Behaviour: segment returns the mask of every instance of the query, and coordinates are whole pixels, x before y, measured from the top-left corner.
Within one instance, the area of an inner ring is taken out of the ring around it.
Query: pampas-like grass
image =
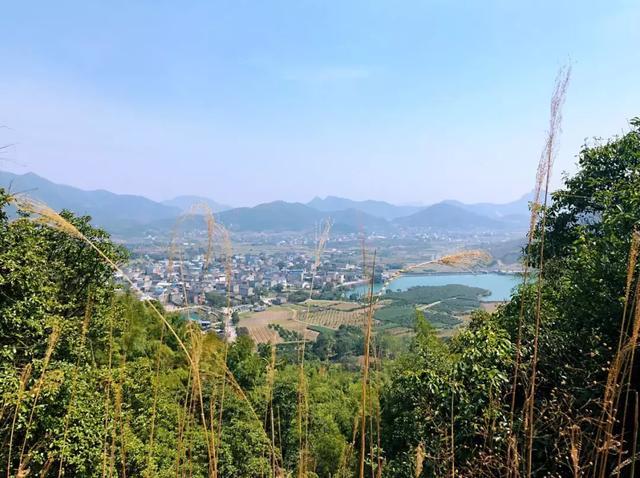
[[[537,266],[537,282],[535,316],[535,328],[529,385],[528,408],[525,421],[528,425],[527,448],[527,477],[531,478],[533,462],[533,441],[535,430],[535,399],[538,353],[541,322],[542,290],[544,278],[544,252],[547,209],[552,168],[557,152],[559,134],[561,133],[562,111],[571,74],[571,67],[561,69],[557,77],[554,92],[551,99],[549,127],[545,146],[540,164],[537,184],[544,185],[544,199],[540,224],[540,239],[539,262]]]
[[[13,443],[13,439],[15,430],[15,426],[26,387],[28,381],[31,376],[32,370],[32,364],[27,364],[23,370],[20,377],[15,408],[11,427],[7,458],[7,478],[9,478],[11,473],[11,462]]]
[[[9,198],[19,209],[27,214],[29,219],[38,224],[55,229],[84,242],[97,253],[100,258],[126,281],[131,287],[135,288],[135,284],[131,280],[118,265],[71,223],[45,204],[39,201],[34,200],[24,195],[14,195]],[[198,400],[202,405],[202,386],[199,376],[199,365],[196,357],[192,355],[184,342],[171,324],[152,302],[147,302],[154,314],[173,336],[184,354],[193,372],[193,380],[199,396]],[[219,363],[224,370],[224,382],[228,381],[232,388],[247,405],[251,413],[257,422],[262,423],[253,406],[228,367],[225,360]],[[209,230],[222,230],[221,226],[214,227],[213,220],[207,222]],[[211,442],[207,442],[208,452],[212,452]],[[59,471],[61,477],[63,464],[61,459]],[[268,435],[265,429],[261,427],[262,431],[268,439]],[[204,407],[200,408],[204,415]],[[227,240],[228,235],[222,234]],[[222,405],[219,413],[222,415]],[[213,462],[213,455],[210,456]]]
[[[321,258],[328,240],[332,224],[328,219],[323,225],[316,245],[313,264],[311,270],[311,277],[308,297],[306,311],[303,321],[305,325],[300,336],[298,348],[299,352],[298,357],[299,367],[297,393],[297,411],[299,442],[298,478],[302,478],[306,477],[306,471],[308,456],[308,426],[309,420],[308,393],[306,377],[304,372],[306,341],[306,324],[308,324],[309,320],[314,283],[316,273],[321,261]]]
[[[24,469],[25,452],[30,430],[33,420],[35,411],[39,398],[46,376],[51,356],[58,342],[60,335],[61,328],[59,324],[55,323],[53,326],[49,335],[47,347],[43,360],[41,373],[39,378],[34,387],[34,396],[29,417],[24,432],[24,437],[21,449],[19,463],[19,470]]]
[[[360,429],[361,439],[359,470],[359,477],[364,478],[365,449],[366,439],[366,414],[367,396],[370,350],[374,305],[373,289],[375,278],[376,253],[374,251],[372,265],[369,294],[369,305],[366,316],[364,351],[364,358],[361,393],[361,401],[360,405],[361,411],[361,427]]]

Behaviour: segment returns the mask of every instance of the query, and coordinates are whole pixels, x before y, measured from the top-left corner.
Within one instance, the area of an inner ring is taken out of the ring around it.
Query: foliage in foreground
[[[0,465],[8,476],[302,476],[383,476],[387,477],[446,476],[525,476],[529,451],[534,476],[634,475],[637,458],[638,359],[636,348],[640,332],[640,300],[637,265],[640,237],[634,230],[640,226],[640,121],[634,121],[630,133],[606,143],[584,148],[579,157],[579,170],[553,198],[544,227],[536,228],[528,257],[533,266],[545,265],[537,280],[521,287],[496,314],[476,312],[469,327],[449,341],[440,341],[420,313],[410,351],[395,360],[374,360],[365,410],[365,469],[358,469],[361,423],[360,372],[327,359],[340,355],[341,345],[367,342],[352,330],[324,335],[304,369],[262,345],[257,351],[247,336],[228,347],[214,335],[201,335],[178,317],[165,314],[176,336],[154,314],[150,305],[115,287],[111,268],[83,241],[24,217],[13,221],[0,212]],[[127,255],[85,219],[62,213],[113,262],[125,261]],[[539,351],[531,387],[535,335]],[[0,210],[4,212],[8,197],[1,192]],[[540,334],[536,334],[536,317],[540,318]]]

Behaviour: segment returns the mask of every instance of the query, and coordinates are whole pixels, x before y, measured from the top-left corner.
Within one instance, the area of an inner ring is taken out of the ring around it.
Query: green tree
[[[327,360],[333,356],[336,344],[335,336],[334,333],[330,333],[322,330],[318,336],[312,346],[312,352],[321,360]]]

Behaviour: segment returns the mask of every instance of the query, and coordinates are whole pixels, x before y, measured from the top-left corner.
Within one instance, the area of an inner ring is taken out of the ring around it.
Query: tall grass
[[[530,370],[528,405],[525,422],[528,426],[527,447],[527,477],[531,477],[533,461],[533,442],[535,430],[535,398],[537,371],[539,342],[541,322],[542,290],[544,279],[544,256],[545,236],[550,183],[553,164],[557,154],[558,143],[562,121],[562,108],[564,104],[571,73],[571,67],[561,68],[557,78],[550,106],[550,113],[549,128],[547,132],[547,138],[538,175],[544,179],[539,181],[543,184],[543,201],[540,225],[539,250],[539,261],[537,265],[537,282],[535,312],[535,327],[533,345],[533,351]]]
[[[540,230],[539,245],[540,243],[539,260],[537,267],[537,282],[535,312],[535,329],[533,341],[533,356],[531,362],[525,421],[527,427],[526,456],[526,474],[530,478],[532,470],[532,455],[533,451],[535,386],[541,318],[541,311],[544,259],[544,240],[546,224],[546,213],[549,197],[549,189],[553,164],[557,154],[559,136],[561,132],[562,111],[571,74],[571,67],[562,67],[558,73],[550,103],[550,116],[545,144],[537,168],[527,236],[527,242],[523,259],[522,288],[520,299],[516,339],[514,367],[511,388],[511,401],[509,417],[506,464],[508,476],[520,477],[520,460],[517,437],[514,433],[516,399],[522,363],[522,352],[525,314],[527,303],[526,287],[529,281],[531,273],[532,251],[536,230]]]
[[[359,477],[364,478],[365,467],[366,431],[367,387],[368,388],[370,357],[370,351],[374,306],[374,296],[373,291],[375,280],[376,253],[374,251],[371,269],[371,274],[368,301],[369,305],[366,313],[365,330],[364,355],[364,363],[362,369],[361,404],[360,405],[361,410],[360,427],[360,436],[361,440],[360,447]],[[363,272],[365,265],[363,263]],[[373,431],[371,426],[371,433]]]
[[[209,456],[210,476],[216,476],[216,451],[215,436],[210,433],[206,418],[203,397],[203,386],[200,373],[201,337],[192,331],[189,335],[191,347],[188,346],[164,315],[152,302],[147,302],[148,306],[163,328],[169,331],[182,351],[191,371],[192,381],[196,397],[195,403],[199,405],[200,417],[207,441],[207,449]],[[58,230],[87,244],[98,256],[101,260],[115,271],[135,290],[135,285],[125,272],[93,242],[78,230],[75,226],[45,204],[23,195],[11,196],[10,200],[34,222]],[[222,384],[229,383],[233,390],[246,405],[257,422],[261,422],[252,404],[226,364],[227,341],[225,339],[224,356],[216,362],[222,369]],[[213,243],[212,234],[218,230],[224,241],[228,241],[228,235],[221,226],[215,224],[212,216],[207,219],[208,243],[205,265],[211,260]],[[65,418],[65,428],[63,443],[66,443],[68,423],[75,399],[75,385],[79,362],[74,369],[71,387],[72,395]],[[103,460],[102,476],[113,474],[113,459],[115,452],[115,438],[112,434],[111,458]],[[11,451],[13,443],[13,432],[19,406],[16,406],[9,447],[7,476],[10,476],[11,458]],[[90,316],[88,312],[83,323],[80,350],[83,351]],[[109,413],[111,400],[109,391],[111,387],[108,385],[105,397],[105,413]],[[222,395],[219,413],[218,437],[222,436],[220,429],[222,420],[223,397]],[[28,375],[23,374],[24,381],[18,394],[20,401],[22,401]],[[64,468],[64,449],[59,461],[58,476],[62,476]],[[111,370],[112,345],[109,354],[109,370]],[[225,248],[229,261],[231,256],[226,245]],[[124,433],[124,428],[120,423],[119,433]],[[265,437],[269,438],[266,430],[261,427]],[[228,280],[228,290],[230,294],[230,280]],[[228,315],[231,307],[227,307]],[[109,384],[113,384],[113,380],[109,380]],[[211,415],[208,420],[213,421]],[[227,323],[225,320],[225,332]]]
[[[61,331],[61,326],[57,323],[52,326],[52,327],[44,357],[40,376],[34,387],[34,396],[28,420],[24,430],[24,436],[21,448],[18,469],[23,471],[26,465],[25,459],[28,462],[28,456],[25,456],[26,448],[29,437],[29,434],[40,395],[46,376],[50,360],[59,339]]]
[[[304,368],[305,362],[305,354],[307,338],[306,336],[307,330],[306,326],[309,322],[311,306],[311,302],[316,274],[321,261],[324,250],[327,243],[332,225],[331,221],[327,219],[321,227],[316,246],[311,271],[311,277],[309,287],[309,292],[305,314],[303,321],[305,325],[302,330],[301,336],[298,342],[298,362],[297,407],[298,443],[299,448],[298,465],[298,478],[305,478],[307,473],[308,449],[308,430],[309,418],[308,387]]]
[[[596,440],[597,447],[594,459],[594,476],[604,477],[606,473],[609,455],[614,448],[617,452],[618,457],[617,468],[621,469],[623,464],[624,443],[628,409],[631,403],[632,373],[635,362],[635,356],[640,338],[640,281],[636,275],[636,267],[640,250],[640,232],[636,230],[632,235],[628,260],[623,311],[617,348],[611,365],[608,372],[603,399],[603,408]],[[613,431],[621,406],[623,407],[620,433],[616,437]],[[633,446],[630,450],[631,456],[635,457],[637,441],[637,420],[634,426]],[[636,282],[635,291],[632,285]]]

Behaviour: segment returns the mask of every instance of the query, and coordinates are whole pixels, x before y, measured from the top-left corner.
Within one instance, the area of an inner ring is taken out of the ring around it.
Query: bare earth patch
[[[289,330],[295,331],[304,335],[307,340],[315,340],[319,334],[315,331],[306,328],[314,325],[337,330],[342,324],[362,327],[366,318],[368,307],[353,302],[327,301],[314,300],[310,303],[311,307],[308,313],[306,304],[289,305],[273,307],[261,312],[252,312],[241,314],[238,327],[246,327],[255,343],[283,343],[283,340],[275,330],[269,328],[269,324],[279,325]],[[383,305],[378,303],[377,307]]]
[[[256,343],[282,343],[283,339],[279,335],[276,330],[269,328],[269,324],[279,325],[287,329],[295,331],[302,334],[306,327],[299,319],[301,316],[300,307],[273,307],[261,312],[252,312],[241,315],[238,327],[246,327],[249,331],[250,335]],[[308,340],[313,340],[317,337],[318,333],[313,331],[307,330],[305,336]]]

